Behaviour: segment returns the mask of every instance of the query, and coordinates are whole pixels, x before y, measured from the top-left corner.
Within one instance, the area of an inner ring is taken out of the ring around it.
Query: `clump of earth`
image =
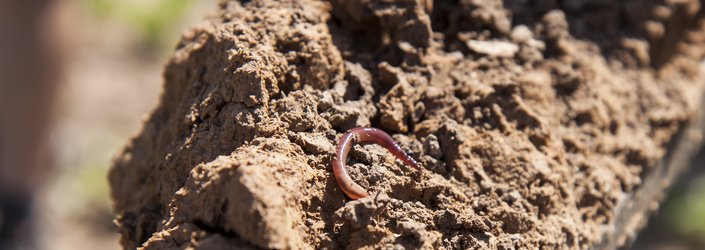
[[[109,176],[122,247],[151,249],[172,248],[381,248],[590,248],[608,238],[618,205],[642,184],[642,179],[666,153],[667,144],[699,108],[705,80],[699,65],[705,54],[705,24],[700,3],[696,0],[627,2],[595,1],[496,1],[369,0],[293,1],[220,1],[215,14],[184,34],[164,70],[164,90],[159,103],[140,131],[117,156]],[[331,163],[339,136],[353,127],[377,127],[387,132],[426,169],[418,174],[377,144],[356,144],[349,155],[347,169],[354,180],[372,195],[355,201],[347,198],[334,181]]]

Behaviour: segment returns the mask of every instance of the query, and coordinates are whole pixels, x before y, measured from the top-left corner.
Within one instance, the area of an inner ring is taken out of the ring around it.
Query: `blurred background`
[[[657,214],[652,215],[646,228],[641,231],[632,249],[659,250],[672,250],[705,249],[705,147],[703,147],[693,161],[691,167],[674,184],[669,191]]]
[[[106,176],[112,158],[130,137],[138,133],[144,118],[157,103],[162,85],[162,68],[183,30],[196,24],[215,9],[217,0],[58,0],[29,0],[25,1],[0,1],[0,52],[0,88],[0,138],[4,141],[0,158],[2,164],[13,166],[34,164],[34,172],[43,172],[28,178],[45,184],[38,191],[6,186],[14,179],[25,178],[15,173],[1,172],[0,185],[0,210],[22,209],[22,198],[8,198],[2,192],[9,189],[19,189],[23,192],[35,192],[34,213],[30,248],[51,249],[119,249],[119,238],[113,225],[109,190]],[[35,136],[47,146],[45,152],[34,152],[44,158],[33,164],[19,159],[15,144],[42,127],[31,125],[46,122],[30,113],[36,113],[49,119],[48,134]],[[4,216],[0,211],[0,225],[10,222],[17,213]],[[40,89],[55,90],[53,94],[38,95]],[[6,117],[27,117],[16,122]],[[46,65],[35,66],[50,57]]]
[[[41,123],[42,119],[23,114],[11,100],[33,107],[48,120],[48,133],[35,135],[47,145],[45,152],[37,152],[42,158],[31,164],[52,166],[53,170],[37,167],[36,181],[46,183],[39,189],[26,188],[25,192],[37,193],[35,203],[28,203],[35,209],[31,240],[38,249],[119,249],[118,236],[112,222],[113,218],[106,175],[113,155],[134,135],[139,131],[142,121],[157,103],[162,82],[161,71],[182,30],[198,22],[215,8],[217,0],[155,0],[151,1],[129,0],[66,0],[62,1],[30,0],[26,1],[4,1],[0,5],[0,21],[7,24],[0,26],[3,36],[0,52],[0,81],[0,115],[0,139],[13,142],[11,138],[25,136],[12,131],[40,129],[26,125]],[[705,153],[701,153],[691,171],[676,184],[664,204],[634,245],[633,249],[705,249],[705,176],[702,172],[705,162]],[[40,74],[50,77],[32,79],[37,82],[23,90],[12,89],[18,80],[6,76]],[[33,31],[22,43],[33,40],[43,40],[46,44],[12,44],[13,32],[18,28]],[[12,159],[22,158],[11,153],[15,148],[14,144],[5,143],[1,149],[6,152],[0,156],[3,165],[26,164]],[[53,63],[38,66],[31,72],[17,71],[13,66],[34,65],[44,56],[52,58]],[[35,87],[53,90],[54,94],[37,95]],[[31,56],[17,50],[13,46],[33,48]],[[12,123],[10,117],[25,117],[26,123]],[[14,22],[23,18],[40,20],[35,23],[27,21]],[[0,225],[10,219],[0,213]],[[5,187],[0,182],[0,197]],[[14,174],[2,172],[5,178]],[[31,58],[24,61],[16,61],[23,57]],[[62,51],[56,54],[47,51]],[[30,182],[28,186],[38,186]]]

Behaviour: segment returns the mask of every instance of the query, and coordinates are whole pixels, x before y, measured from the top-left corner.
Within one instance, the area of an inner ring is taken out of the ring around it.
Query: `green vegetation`
[[[150,1],[148,4],[143,1],[127,1],[105,0],[82,0],[89,8],[93,12],[98,16],[102,18],[111,18],[116,19],[121,22],[125,22],[134,26],[141,34],[148,45],[156,47],[161,47],[164,43],[166,38],[165,34],[170,30],[177,21],[181,19],[193,2],[189,0],[162,0]]]
[[[672,196],[669,202],[665,204],[664,209],[668,219],[676,233],[692,240],[699,245],[705,245],[705,217],[705,178],[701,178],[685,190],[675,190],[670,195]]]

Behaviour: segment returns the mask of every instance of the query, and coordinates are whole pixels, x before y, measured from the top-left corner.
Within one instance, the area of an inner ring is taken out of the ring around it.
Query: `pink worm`
[[[356,134],[360,142],[372,142],[380,145],[385,148],[396,157],[402,161],[407,165],[421,172],[424,168],[419,167],[416,161],[404,152],[387,133],[379,129],[373,128],[366,128],[358,127],[348,130],[340,139],[336,151],[336,156],[333,161],[333,169],[336,180],[338,184],[346,195],[353,199],[357,199],[365,197],[369,195],[364,189],[352,180],[345,169],[347,156],[352,146],[353,140]]]

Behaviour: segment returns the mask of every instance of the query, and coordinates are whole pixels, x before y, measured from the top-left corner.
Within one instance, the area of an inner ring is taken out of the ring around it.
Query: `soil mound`
[[[670,139],[691,120],[699,106],[705,82],[698,65],[705,54],[704,12],[697,1],[558,1],[496,1],[369,0],[293,1],[254,0],[250,1],[222,1],[216,14],[184,34],[164,72],[164,90],[161,101],[140,132],[116,158],[109,177],[123,246],[148,248],[332,248],[395,247],[416,248],[589,248],[604,240],[610,232],[617,207],[639,187],[643,178],[664,155]],[[338,136],[356,126],[373,126],[387,131],[428,170],[418,176],[378,145],[355,145],[347,162],[352,178],[372,195],[352,202],[337,187],[331,167]]]

